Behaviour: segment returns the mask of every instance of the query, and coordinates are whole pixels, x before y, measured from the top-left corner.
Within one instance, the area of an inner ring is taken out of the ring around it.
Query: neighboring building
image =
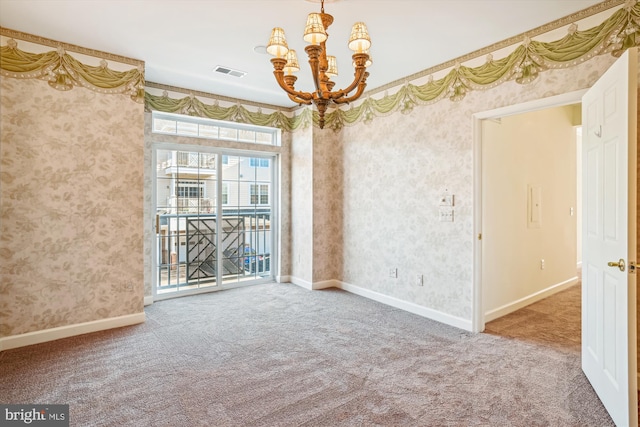
[[[158,236],[157,264],[160,272],[158,287],[167,286],[174,283],[185,283],[190,280],[214,279],[217,267],[215,250],[218,242],[215,234],[218,208],[222,209],[221,236],[222,252],[224,260],[223,273],[224,277],[259,273],[263,275],[270,272],[270,256],[272,251],[271,214],[271,202],[272,160],[267,158],[247,157],[212,153],[172,150],[157,150],[156,199],[159,229]],[[186,265],[186,273],[172,280],[168,270],[178,270],[179,265]],[[219,178],[220,184],[220,201],[217,196]]]

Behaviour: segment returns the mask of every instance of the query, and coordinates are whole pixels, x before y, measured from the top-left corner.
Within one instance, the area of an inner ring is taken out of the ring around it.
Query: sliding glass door
[[[155,246],[156,288],[154,294],[159,297],[180,294],[187,292],[200,292],[272,280],[272,267],[275,256],[273,243],[274,201],[275,197],[274,176],[274,156],[261,154],[247,155],[221,151],[204,151],[172,148],[155,148],[156,169],[155,188],[156,239]]]
[[[243,274],[237,275],[226,275],[223,279],[225,284],[262,278],[271,276],[272,239],[272,231],[271,227],[273,191],[272,179],[273,173],[273,162],[271,158],[250,157],[231,155],[223,155],[221,180],[222,214],[226,227],[230,230],[226,237],[234,243],[230,247],[241,249],[236,252],[232,251],[222,252],[223,262],[241,265]]]

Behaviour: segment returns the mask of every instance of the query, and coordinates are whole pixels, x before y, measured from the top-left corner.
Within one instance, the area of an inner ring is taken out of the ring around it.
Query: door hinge
[[[479,233],[477,237],[478,240],[482,240],[482,233]]]

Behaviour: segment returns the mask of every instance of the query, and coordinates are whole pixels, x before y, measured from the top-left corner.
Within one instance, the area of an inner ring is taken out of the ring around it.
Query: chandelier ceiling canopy
[[[312,13],[308,15],[303,38],[309,44],[304,48],[308,56],[315,90],[311,92],[297,91],[294,86],[297,78],[293,73],[297,72],[300,68],[295,50],[289,49],[283,29],[279,27],[273,29],[267,47],[267,52],[276,57],[271,59],[274,69],[274,75],[279,85],[288,95],[291,100],[300,104],[315,104],[319,114],[319,128],[324,128],[324,116],[328,106],[332,104],[344,104],[358,99],[364,91],[369,74],[365,69],[371,65],[369,50],[371,42],[365,22],[356,22],[353,26],[347,46],[354,52],[352,56],[352,63],[355,70],[353,82],[344,89],[333,91],[335,83],[330,79],[338,75],[336,57],[327,54],[326,47],[326,41],[328,37],[327,29],[333,22],[333,16],[324,12],[324,0],[321,0],[321,13]]]

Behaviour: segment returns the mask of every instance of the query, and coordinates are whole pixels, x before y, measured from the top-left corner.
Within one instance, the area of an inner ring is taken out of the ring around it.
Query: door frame
[[[472,331],[476,334],[485,330],[485,316],[482,298],[483,293],[482,274],[482,242],[479,237],[482,233],[482,205],[483,195],[482,190],[483,186],[482,179],[482,120],[492,119],[531,112],[546,109],[581,103],[582,97],[588,88],[554,96],[476,113],[472,115],[473,125],[473,136],[474,200],[473,209],[474,227],[473,234],[474,238],[473,255],[474,259],[473,290]]]
[[[174,150],[212,153],[217,155],[217,168],[221,171],[222,156],[226,155],[246,157],[267,158],[273,162],[271,173],[271,227],[272,231],[271,242],[272,247],[271,254],[271,275],[265,278],[231,284],[225,284],[223,280],[217,281],[215,286],[162,294],[157,294],[158,255],[156,221],[152,220],[152,229],[148,240],[151,247],[151,258],[150,262],[151,276],[152,299],[149,303],[172,298],[211,292],[254,285],[262,283],[270,283],[276,281],[278,274],[280,255],[280,232],[279,227],[280,183],[279,181],[281,156],[278,152],[236,149],[213,145],[186,144],[178,142],[167,142],[151,141],[151,179],[149,216],[155,218],[157,203],[157,167],[157,150]],[[218,175],[216,182],[216,193],[221,196],[222,181]],[[216,235],[220,236],[219,230]],[[220,207],[218,202],[216,208]]]

